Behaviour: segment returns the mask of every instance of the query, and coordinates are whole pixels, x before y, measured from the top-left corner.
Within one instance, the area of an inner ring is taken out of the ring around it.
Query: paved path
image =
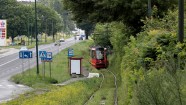
[[[16,97],[20,94],[24,92],[25,91],[27,91],[31,89],[32,88],[30,88],[27,86],[22,85],[20,84],[16,84],[7,80],[0,80],[0,88],[1,92],[0,94],[5,94],[2,96],[0,95],[0,103],[3,102],[10,100]],[[0,58],[11,55],[11,54],[18,53],[19,51],[19,49],[11,48],[1,48],[0,51]]]
[[[1,82],[0,80],[0,86],[1,94],[4,94],[4,96],[0,96],[0,103],[3,102],[10,100],[14,98],[18,97],[18,95],[22,93],[31,89],[32,88],[30,88],[27,86],[22,85],[20,84],[16,84],[12,82],[6,80],[2,80]]]

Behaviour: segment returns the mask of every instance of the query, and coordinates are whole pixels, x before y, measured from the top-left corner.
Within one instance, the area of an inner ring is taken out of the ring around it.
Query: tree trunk
[[[85,30],[85,34],[86,38],[84,39],[88,40],[89,32],[89,30]]]

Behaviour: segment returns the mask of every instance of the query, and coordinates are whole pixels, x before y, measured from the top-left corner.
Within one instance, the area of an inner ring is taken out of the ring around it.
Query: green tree
[[[92,23],[87,21],[82,21],[81,23],[77,23],[77,27],[82,28],[80,29],[85,30],[86,39],[88,39],[88,35],[89,37],[90,35],[93,31],[95,26],[96,25]]]
[[[70,11],[64,10],[64,6],[62,0],[40,0],[41,4],[43,4],[48,7],[54,10],[59,14],[60,14],[61,18],[62,18],[63,30],[64,32],[68,32],[74,30],[75,28],[74,22],[72,21],[71,17],[71,13],[68,12]]]
[[[139,32],[140,31],[140,27],[144,24],[141,21],[141,19],[145,18],[147,15],[147,0],[103,0],[79,0],[64,0],[65,7],[69,9],[69,11],[72,11],[74,18],[75,19],[79,22],[80,21],[87,20],[87,19],[91,21],[92,22],[106,22],[117,21],[121,21],[127,25],[129,27],[135,32]],[[173,8],[177,2],[177,0],[165,0],[167,1],[161,0],[153,0],[152,5],[152,6],[156,6],[158,9],[158,16],[163,16],[163,15],[169,8]]]
[[[27,29],[28,19],[31,18],[33,19],[32,9],[29,7],[19,3],[15,0],[1,0],[0,9],[1,14],[0,15],[1,19],[6,19],[8,23],[8,31],[7,29],[8,33],[8,37],[11,37],[14,42],[14,37],[16,37],[18,35],[26,35],[27,31]]]

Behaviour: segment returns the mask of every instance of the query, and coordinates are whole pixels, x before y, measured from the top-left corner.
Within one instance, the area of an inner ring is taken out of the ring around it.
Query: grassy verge
[[[66,49],[62,51],[57,55],[55,55],[52,64],[52,78],[49,77],[49,67],[47,63],[46,64],[46,71],[45,78],[41,75],[42,71],[40,71],[40,75],[36,75],[36,68],[34,68],[30,70],[25,71],[24,74],[19,74],[12,77],[11,80],[15,82],[15,83],[24,84],[34,88],[34,90],[25,94],[22,95],[16,99],[3,104],[6,105],[35,105],[57,105],[61,104],[66,105],[80,105],[87,100],[92,93],[97,89],[101,79],[100,78],[96,78],[84,80],[74,83],[71,84],[66,86],[60,87],[52,85],[52,83],[58,83],[63,82],[71,78],[69,74],[68,66],[67,63],[68,63],[67,56],[67,49]],[[87,62],[89,56],[88,47],[93,43],[90,41],[84,41],[71,47],[72,48],[74,49],[75,56],[78,57],[82,57],[84,58],[83,63],[83,67],[91,68],[90,67],[90,65],[88,61]],[[42,70],[42,66],[40,64],[40,70]]]
[[[102,72],[105,78],[101,88],[95,93],[93,98],[90,100],[89,101],[87,105],[100,105],[103,100],[105,103],[105,105],[113,105],[114,103],[114,92],[115,88],[114,83],[114,78],[112,74],[106,70],[102,69],[104,70],[100,70],[101,74]]]
[[[59,87],[51,88],[51,90],[44,93],[43,94],[36,94],[36,92],[31,94],[26,94],[22,95],[17,99],[2,105],[81,105],[83,104],[85,100],[87,100],[92,92],[97,88],[100,81],[99,78],[92,78],[94,79],[89,79],[82,81],[77,82],[72,84],[61,87]],[[41,91],[39,92],[41,93]]]

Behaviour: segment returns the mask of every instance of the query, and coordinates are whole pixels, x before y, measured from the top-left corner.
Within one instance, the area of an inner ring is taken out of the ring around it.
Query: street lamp
[[[152,9],[151,4],[151,0],[148,0],[148,17],[150,18],[151,17]]]
[[[179,0],[179,4],[178,2],[179,8],[179,23],[178,24],[179,28],[178,31],[179,29],[178,34],[178,41],[182,43],[183,43],[184,35],[184,0]]]
[[[36,3],[37,5],[36,1],[38,0],[35,0],[35,31],[36,45],[36,55],[37,69],[37,74],[39,74],[39,66],[38,53],[38,36],[37,38],[38,33],[37,26],[37,12]]]

